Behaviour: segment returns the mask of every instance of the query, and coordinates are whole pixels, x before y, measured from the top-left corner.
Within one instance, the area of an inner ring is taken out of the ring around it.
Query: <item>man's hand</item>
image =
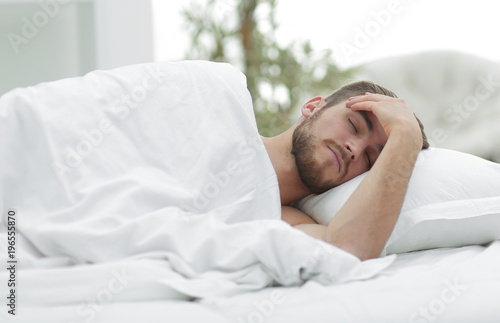
[[[411,174],[418,154],[422,146],[422,134],[418,123],[411,109],[403,100],[382,95],[368,93],[364,95],[351,98],[345,105],[355,111],[362,110],[372,112],[381,124],[388,137],[387,142],[379,157],[368,174],[343,206],[326,227],[318,224],[302,212],[289,206],[282,206],[282,219],[297,228],[314,237],[325,241],[349,252],[362,260],[378,257],[391,233],[398,218],[404,199]]]
[[[390,136],[393,130],[397,132],[402,131],[411,137],[415,139],[415,144],[418,148],[422,146],[422,134],[418,123],[411,109],[403,99],[391,97],[379,94],[373,94],[366,92],[367,94],[350,98],[346,105],[354,111],[362,110],[372,112],[376,117],[382,126],[387,136]]]
[[[418,153],[422,146],[422,135],[417,121],[411,109],[403,100],[377,94],[368,94],[351,98],[345,105],[355,111],[360,110],[372,112],[380,122],[388,137],[387,143],[370,171],[341,209],[330,222],[321,239],[347,251],[363,260],[378,257],[391,233],[398,218],[404,199],[409,181]]]

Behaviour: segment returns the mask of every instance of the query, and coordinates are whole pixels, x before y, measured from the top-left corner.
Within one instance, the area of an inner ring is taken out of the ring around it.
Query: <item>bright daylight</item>
[[[0,248],[1,322],[82,323],[136,322],[271,323],[390,322],[441,323],[500,322],[500,85],[499,5],[495,1],[407,0],[167,0],[0,0]]]

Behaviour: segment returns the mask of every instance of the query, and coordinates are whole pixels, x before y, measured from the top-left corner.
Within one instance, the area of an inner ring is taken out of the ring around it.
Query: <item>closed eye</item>
[[[368,166],[368,170],[370,170],[372,166],[372,162],[371,161],[368,153],[365,153]],[[356,127],[351,120],[351,119],[348,118],[348,120],[351,125],[355,131],[355,133],[358,133],[358,131]]]
[[[358,130],[357,129],[351,120],[352,119],[348,119],[349,123],[351,124],[354,129],[357,134],[358,132]]]

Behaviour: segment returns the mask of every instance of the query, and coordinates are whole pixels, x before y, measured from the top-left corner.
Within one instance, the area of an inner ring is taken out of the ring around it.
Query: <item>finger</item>
[[[365,99],[381,100],[385,100],[394,99],[391,97],[386,95],[380,94],[374,94],[369,92],[365,92],[365,94],[352,97],[349,98],[349,101],[356,99],[360,99],[367,100]]]
[[[375,102],[380,101],[380,100],[373,96],[367,95],[362,95],[364,96],[359,96],[350,98],[346,103],[346,106],[349,107],[355,104],[363,102]]]
[[[376,102],[374,101],[364,101],[360,102],[356,102],[352,104],[348,105],[346,104],[347,107],[351,108],[351,110],[356,111],[362,110],[365,111],[373,112],[374,106],[375,108]]]
[[[376,102],[385,101],[392,99],[391,97],[383,95],[377,94],[366,94],[364,95],[352,97],[348,99],[347,106],[349,106],[355,103],[367,101],[372,101]]]

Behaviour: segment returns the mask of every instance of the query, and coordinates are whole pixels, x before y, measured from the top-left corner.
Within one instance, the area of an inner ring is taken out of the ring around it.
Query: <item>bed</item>
[[[421,153],[399,221],[380,258],[361,262],[347,252],[310,237],[280,220],[280,204],[276,178],[255,126],[252,106],[243,75],[229,64],[194,61],[141,64],[13,90],[0,98],[0,130],[1,208],[0,245],[3,269],[0,273],[1,289],[6,304],[0,314],[1,322],[219,322],[500,322],[500,166],[472,155],[437,148]],[[296,204],[319,222],[329,220],[362,179],[363,175],[322,195],[307,197]]]
[[[498,304],[500,297],[500,276],[499,265],[500,243],[496,242],[486,246],[470,246],[459,248],[445,248],[401,254],[390,266],[371,279],[333,286],[325,286],[312,282],[297,287],[268,287],[256,292],[244,293],[230,297],[220,297],[197,300],[184,300],[172,299],[168,292],[162,289],[161,278],[157,278],[154,282],[137,282],[108,302],[103,302],[102,306],[94,305],[87,298],[96,298],[102,288],[96,288],[88,294],[83,292],[78,302],[48,300],[50,285],[46,286],[47,292],[39,296],[38,302],[28,302],[24,299],[30,295],[21,296],[18,315],[14,318],[9,317],[2,311],[2,322],[135,322],[140,321],[157,322],[289,322],[498,322],[500,315]],[[79,289],[85,281],[96,280],[105,284],[109,279],[105,273],[97,271],[93,276],[77,277],[72,284],[66,282],[67,294],[71,288]],[[137,275],[151,275],[147,263]],[[66,268],[67,273],[77,268]],[[54,284],[59,282],[54,278]]]

